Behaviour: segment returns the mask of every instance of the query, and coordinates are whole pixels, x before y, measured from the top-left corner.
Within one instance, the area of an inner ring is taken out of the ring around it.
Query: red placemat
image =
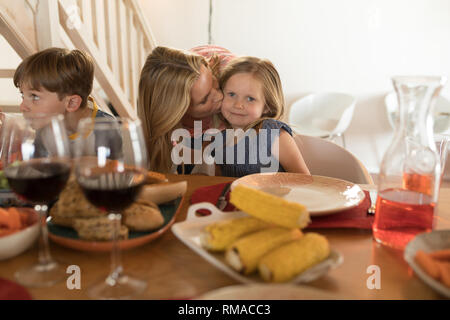
[[[367,229],[371,229],[374,219],[374,215],[368,215],[366,211],[370,208],[371,204],[370,196],[368,191],[364,191],[365,197],[361,203],[357,206],[353,208],[345,210],[332,214],[324,216],[312,218],[312,222],[307,226],[307,229],[322,228],[346,228]]]
[[[222,183],[214,185],[203,187],[196,189],[191,196],[190,203],[193,204],[203,202],[210,202],[215,206],[221,194],[224,189],[229,183]],[[230,203],[228,202],[230,197],[230,192],[226,194],[227,206],[221,211],[234,211],[235,207]],[[206,215],[210,212],[203,210],[199,210],[198,213]]]
[[[356,207],[325,216],[317,217],[312,218],[312,222],[308,225],[307,229],[328,228],[346,228],[371,229],[373,224],[374,216],[366,214],[371,205],[370,195],[368,191],[364,191],[365,197],[363,201]],[[190,203],[193,204],[201,202],[209,202],[215,205],[222,191],[228,183],[222,183],[214,185],[203,187],[196,189],[191,196]],[[236,208],[229,202],[223,211],[232,211]],[[228,202],[230,193],[228,193],[226,197]],[[208,212],[199,211],[199,213],[208,214]]]
[[[31,300],[32,298],[30,294],[27,290],[27,289],[20,285],[12,281],[6,279],[0,278],[0,300]]]

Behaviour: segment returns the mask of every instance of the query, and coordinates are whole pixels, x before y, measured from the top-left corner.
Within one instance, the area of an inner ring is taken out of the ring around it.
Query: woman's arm
[[[287,173],[288,172],[310,174],[309,170],[298,147],[293,138],[289,133],[284,130],[280,130],[280,134],[279,139],[276,140],[272,146],[272,153],[279,161]]]

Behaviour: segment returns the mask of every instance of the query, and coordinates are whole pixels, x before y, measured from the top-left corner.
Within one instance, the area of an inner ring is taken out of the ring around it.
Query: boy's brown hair
[[[49,48],[34,54],[23,60],[16,70],[13,78],[14,84],[17,88],[26,83],[34,90],[38,90],[42,87],[51,92],[57,93],[60,100],[66,96],[75,94],[80,96],[82,100],[80,107],[87,106],[87,100],[92,90],[94,73],[94,64],[91,57],[87,54],[79,50],[70,50],[62,48]]]

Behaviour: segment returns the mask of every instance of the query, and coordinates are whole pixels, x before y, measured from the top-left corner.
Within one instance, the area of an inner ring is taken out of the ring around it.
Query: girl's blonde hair
[[[202,56],[183,51],[165,47],[156,47],[148,56],[140,75],[138,103],[138,117],[142,120],[150,163],[150,169],[159,172],[168,173],[172,167],[171,154],[173,146],[171,137],[172,131],[180,126],[180,122],[190,106],[191,98],[191,88],[200,75],[201,65],[208,67],[208,63]]]
[[[240,73],[250,73],[256,79],[260,81],[262,88],[265,101],[265,108],[261,118],[254,122],[248,125],[246,129],[258,126],[260,124],[266,119],[279,119],[284,115],[285,102],[280,78],[278,73],[273,64],[268,59],[262,59],[255,57],[245,56],[233,60],[225,67],[220,78],[220,87],[223,90],[227,81],[234,75]]]

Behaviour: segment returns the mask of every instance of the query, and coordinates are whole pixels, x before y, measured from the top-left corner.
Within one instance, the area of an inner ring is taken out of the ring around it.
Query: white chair
[[[442,133],[447,131],[450,127],[450,101],[446,98],[442,96],[439,96],[436,101],[434,108],[434,133]],[[392,128],[395,129],[396,127],[396,123],[398,120],[398,101],[397,96],[395,92],[391,92],[386,95],[384,99],[389,122]]]
[[[351,122],[356,102],[356,98],[351,95],[342,93],[325,92],[323,93],[310,94],[294,102],[290,110],[288,119],[290,127],[298,134],[333,139],[337,136],[341,137],[345,149],[345,141],[344,134]]]
[[[365,167],[351,152],[333,142],[316,137],[301,135],[295,135],[294,139],[301,152],[304,159],[312,175],[319,175],[342,179],[348,181],[359,184],[373,184],[373,180],[367,169]]]

